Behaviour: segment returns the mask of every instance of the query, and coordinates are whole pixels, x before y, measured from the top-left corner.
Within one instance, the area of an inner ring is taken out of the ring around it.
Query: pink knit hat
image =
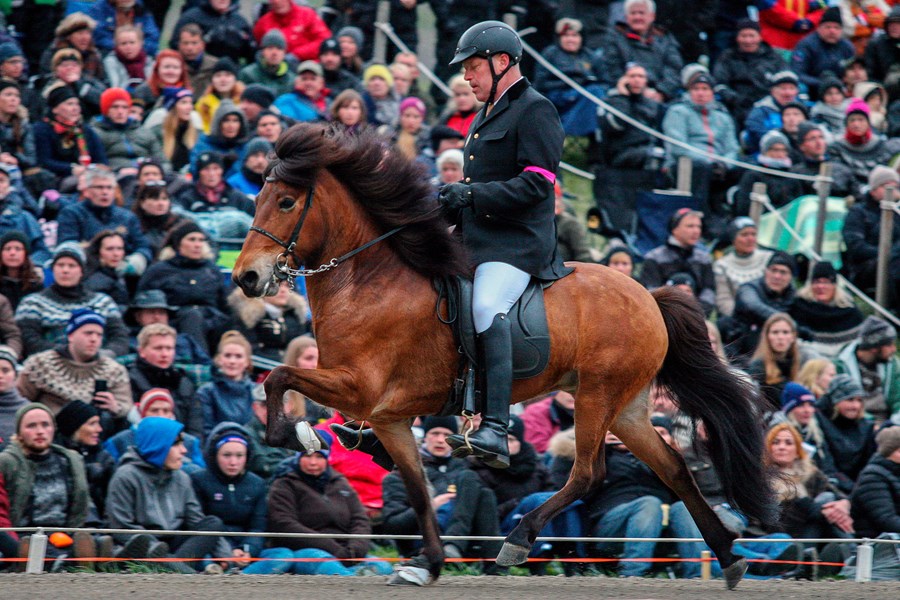
[[[857,113],[862,114],[869,120],[870,116],[870,109],[867,103],[863,100],[855,97],[846,108],[845,116],[845,120],[847,119],[853,114]]]
[[[420,113],[423,118],[426,116],[426,107],[423,101],[419,98],[410,96],[404,99],[400,104],[399,110],[401,114],[408,108],[414,108]]]

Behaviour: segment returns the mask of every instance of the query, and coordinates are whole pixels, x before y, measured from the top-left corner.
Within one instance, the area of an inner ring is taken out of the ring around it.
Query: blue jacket
[[[96,47],[105,54],[114,49],[114,35],[116,27],[116,10],[109,0],[97,0],[86,14],[96,20],[97,25],[93,33],[93,37]],[[160,33],[151,13],[144,6],[142,0],[136,0],[134,7],[135,16],[134,20],[135,26],[143,30],[144,40],[144,49],[149,57],[155,56],[158,50]]]
[[[250,196],[256,196],[261,191],[261,187],[249,181],[243,173],[239,171],[227,178],[226,183],[237,191]]]
[[[762,138],[768,131],[782,128],[781,106],[769,95],[754,104],[747,117],[741,140],[745,150],[749,154],[757,153],[760,149],[759,144]]]
[[[293,91],[280,96],[275,100],[274,105],[279,110],[281,114],[292,119],[299,122],[306,121],[314,121],[323,117],[313,105],[306,97],[295,91]]]
[[[124,233],[126,254],[139,253],[147,258],[148,263],[153,260],[153,252],[149,243],[143,233],[137,216],[133,213],[120,207],[113,205],[109,207],[97,207],[92,205],[88,199],[76,204],[63,208],[58,217],[58,243],[69,241],[82,242],[91,240],[97,233],[109,229]]]
[[[224,422],[215,427],[206,440],[204,452],[208,468],[191,474],[192,483],[204,514],[216,516],[222,520],[226,531],[245,532],[265,532],[267,512],[267,495],[268,489],[264,480],[256,474],[246,471],[237,477],[231,478],[223,474],[217,464],[217,445],[221,439],[229,435],[237,435],[249,441],[250,437],[246,429],[236,423]],[[264,546],[264,538],[235,537],[228,539],[232,548],[240,548],[247,544],[252,556],[257,557]],[[247,448],[248,464],[252,450],[249,443]]]
[[[796,45],[791,57],[791,69],[796,73],[812,94],[816,94],[820,83],[820,76],[827,71],[835,75],[842,73],[841,62],[856,55],[854,46],[848,39],[841,39],[835,44],[826,44],[818,34],[809,34]]]
[[[21,232],[29,241],[28,252],[35,265],[41,265],[51,257],[39,225],[33,215],[19,207],[3,206],[0,216],[0,235],[12,230]]]
[[[135,445],[135,431],[137,426],[135,425],[114,435],[103,443],[103,449],[118,463],[129,448]],[[188,451],[181,470],[190,473],[206,468],[201,445],[199,438],[183,432],[184,443]]]
[[[225,377],[217,368],[212,367],[212,381],[200,387],[197,392],[201,402],[204,424],[204,435],[208,437],[213,428],[218,424],[227,421],[238,423],[248,423],[253,416],[251,406],[253,401],[252,396],[253,383],[247,376],[239,381],[234,381]]]
[[[682,101],[671,104],[663,120],[663,131],[669,136],[702,150],[712,150],[715,154],[736,160],[739,148],[733,119],[726,109],[715,100],[707,105],[696,105],[686,97]],[[667,143],[667,160],[670,165],[675,163],[680,156],[686,156],[697,162],[709,163],[709,158]],[[711,140],[714,147],[709,147]]]

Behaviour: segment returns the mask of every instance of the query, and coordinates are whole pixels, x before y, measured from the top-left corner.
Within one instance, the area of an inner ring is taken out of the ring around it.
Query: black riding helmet
[[[492,61],[487,60],[492,74],[493,84],[487,101],[487,105],[493,102],[497,84],[509,69],[520,62],[523,56],[522,42],[517,33],[511,26],[499,21],[492,20],[479,23],[471,27],[463,33],[458,42],[455,54],[449,65],[458,64],[471,57],[476,56],[488,59],[495,54],[504,53],[510,57],[510,65],[502,72],[496,75]]]

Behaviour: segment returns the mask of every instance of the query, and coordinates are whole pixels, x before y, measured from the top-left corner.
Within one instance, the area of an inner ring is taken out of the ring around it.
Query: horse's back
[[[661,366],[668,344],[666,329],[660,310],[653,296],[636,280],[606,266],[588,263],[568,262],[566,266],[575,267],[574,271],[545,290],[545,300],[548,319],[550,325],[552,354],[565,362],[569,362],[578,370],[585,368],[602,369],[605,365],[623,367],[627,361],[645,362],[657,369]]]

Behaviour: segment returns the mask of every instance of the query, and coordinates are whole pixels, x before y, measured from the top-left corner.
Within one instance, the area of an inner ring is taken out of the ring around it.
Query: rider
[[[460,38],[451,66],[461,64],[466,78],[483,107],[470,127],[464,148],[463,181],[444,186],[438,199],[450,221],[454,222],[476,267],[473,288],[473,316],[478,342],[479,362],[483,367],[483,391],[482,425],[467,437],[452,434],[447,439],[457,458],[473,454],[491,467],[502,468],[509,466],[507,432],[513,375],[511,333],[507,314],[533,277],[543,280],[555,280],[571,272],[556,253],[554,184],[563,146],[564,134],[555,106],[531,87],[518,68],[524,51],[519,36],[510,26],[498,21],[486,21],[470,27]],[[384,456],[383,449],[371,448],[372,437],[358,439],[358,432],[332,427],[341,439],[354,443],[361,440],[360,449]]]
[[[507,313],[522,294],[532,277],[553,281],[571,272],[556,253],[556,234],[554,212],[554,184],[563,146],[564,134],[555,106],[533,88],[518,66],[523,54],[521,39],[513,29],[500,21],[486,21],[469,28],[461,37],[451,65],[461,64],[466,78],[483,107],[470,127],[464,148],[463,181],[444,186],[438,200],[455,224],[476,266],[473,289],[473,315],[484,378],[482,425],[466,439],[458,434],[447,438],[455,456],[476,455],[490,466],[500,468],[508,466],[507,430],[513,373],[511,335]]]

